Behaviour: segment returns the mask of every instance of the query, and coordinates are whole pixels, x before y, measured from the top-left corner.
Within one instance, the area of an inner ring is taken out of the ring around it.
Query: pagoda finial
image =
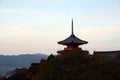
[[[73,29],[73,17],[72,19],[72,26],[71,24],[72,28],[72,36],[74,34]]]

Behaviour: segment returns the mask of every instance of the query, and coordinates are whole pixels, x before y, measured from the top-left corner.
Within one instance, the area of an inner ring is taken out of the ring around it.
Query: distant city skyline
[[[89,50],[92,54],[92,51],[109,50],[109,51],[116,50],[120,50],[120,1],[118,0],[57,0],[59,1],[53,0],[0,0],[0,55],[4,54],[7,55],[7,54],[12,55],[16,54],[37,53],[41,53],[48,54],[55,53],[59,50],[63,50],[64,46],[60,45],[57,44],[57,42],[70,36],[71,32],[71,20],[73,17],[74,21],[74,31],[75,35],[81,39],[88,41],[88,44],[81,47],[85,50]]]

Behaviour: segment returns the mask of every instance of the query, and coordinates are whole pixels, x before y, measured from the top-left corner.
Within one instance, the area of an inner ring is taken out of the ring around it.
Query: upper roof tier
[[[69,45],[70,44],[74,44],[78,45],[87,44],[88,42],[80,39],[75,36],[73,32],[73,18],[72,20],[72,24],[71,35],[69,37],[62,41],[59,41],[58,44]]]
[[[72,33],[69,37],[62,41],[59,41],[58,44],[68,45],[72,43],[73,44],[80,45],[89,43],[86,41],[82,40],[78,38],[73,34]]]

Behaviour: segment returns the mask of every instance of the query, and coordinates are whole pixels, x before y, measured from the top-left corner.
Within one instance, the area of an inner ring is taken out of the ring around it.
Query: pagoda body
[[[72,20],[72,24],[71,28],[72,26],[71,35],[69,37],[64,40],[58,42],[58,44],[61,44],[67,46],[67,47],[63,49],[65,50],[80,50],[82,49],[78,46],[80,45],[87,44],[88,42],[80,39],[74,35],[73,30],[73,18]]]

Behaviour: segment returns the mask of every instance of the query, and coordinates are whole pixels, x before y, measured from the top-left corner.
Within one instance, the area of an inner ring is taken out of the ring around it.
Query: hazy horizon
[[[0,0],[0,55],[3,54],[7,54],[12,55],[16,54],[33,53],[43,53],[48,54],[55,53],[59,50],[63,50],[65,46],[59,45],[56,43],[70,36],[71,32],[71,18],[75,19],[74,20],[74,32],[76,36],[83,40],[89,41],[87,45],[80,46],[85,50],[87,50],[91,52],[95,50],[111,50],[109,51],[116,50],[120,50],[120,1],[118,0],[57,0],[59,1],[53,0]]]

